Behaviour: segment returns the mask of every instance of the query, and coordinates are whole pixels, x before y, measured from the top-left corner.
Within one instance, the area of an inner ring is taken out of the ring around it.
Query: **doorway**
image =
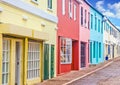
[[[81,43],[81,68],[85,67],[86,65],[86,44],[82,42]]]
[[[15,85],[20,85],[20,64],[21,50],[21,43],[18,41],[16,41],[15,44],[16,47],[14,48],[16,49],[15,52],[15,59],[16,57],[15,62]]]
[[[49,44],[44,44],[44,80],[49,79]]]

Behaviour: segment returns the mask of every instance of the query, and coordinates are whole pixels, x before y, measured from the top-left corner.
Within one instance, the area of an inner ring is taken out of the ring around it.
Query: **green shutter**
[[[54,76],[54,45],[51,45],[51,78],[55,77]]]
[[[44,44],[44,80],[49,79],[49,44]]]

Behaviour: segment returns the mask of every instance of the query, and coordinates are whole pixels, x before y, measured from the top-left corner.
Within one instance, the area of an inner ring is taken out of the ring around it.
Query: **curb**
[[[73,82],[85,77],[89,75],[102,69],[106,67],[112,63],[114,62],[112,61],[99,68],[86,74],[77,78],[74,79],[66,83],[62,84],[63,85],[67,85]]]

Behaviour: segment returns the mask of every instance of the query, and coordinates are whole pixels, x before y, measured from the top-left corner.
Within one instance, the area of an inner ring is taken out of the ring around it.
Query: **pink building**
[[[79,57],[80,61],[80,66],[79,64],[80,68],[87,67],[88,67],[89,63],[89,46],[90,32],[90,28],[89,30],[90,24],[90,12],[89,5],[85,2],[83,1],[85,0],[81,0],[81,3],[79,7],[80,7],[80,16],[79,20],[80,18],[79,29],[79,33],[80,47],[80,59]]]

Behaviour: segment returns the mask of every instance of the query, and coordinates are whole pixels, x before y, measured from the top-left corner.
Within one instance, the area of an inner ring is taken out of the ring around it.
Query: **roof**
[[[104,17],[104,15],[99,11],[95,8],[94,9],[93,5],[86,0],[84,0],[88,5],[100,14]]]

